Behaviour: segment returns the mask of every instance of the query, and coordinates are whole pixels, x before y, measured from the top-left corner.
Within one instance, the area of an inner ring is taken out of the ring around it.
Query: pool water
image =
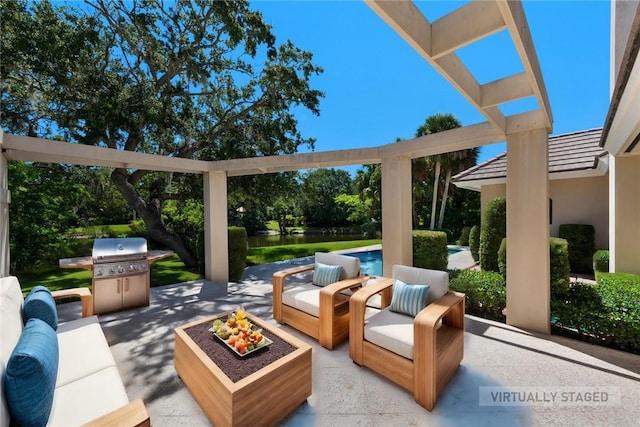
[[[382,250],[373,250],[371,251],[357,252],[345,254],[359,258],[361,263],[361,274],[368,276],[383,276],[382,257]],[[462,250],[454,247],[448,247],[448,254],[451,255]]]

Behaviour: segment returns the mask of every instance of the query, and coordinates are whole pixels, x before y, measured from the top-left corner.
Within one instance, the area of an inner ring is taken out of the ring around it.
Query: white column
[[[212,172],[204,174],[204,225],[205,279],[217,282],[222,282],[226,283],[229,281],[228,252],[228,228],[227,205],[227,178],[225,172]]]
[[[8,170],[7,161],[4,154],[0,153],[0,277],[4,277],[9,276],[10,272],[9,227],[9,213],[10,193],[8,187]],[[3,132],[0,128],[0,152],[3,145]]]
[[[412,192],[411,159],[404,157],[382,159],[382,186],[381,190],[382,212],[383,264],[383,275],[390,278],[393,264],[413,265],[412,240]]]
[[[609,231],[609,268],[611,272],[620,272],[640,275],[640,212],[640,190],[637,184],[640,183],[640,156],[623,156],[617,157],[609,156]]]
[[[550,260],[549,237],[549,192],[548,169],[548,136],[546,130],[542,129],[507,136],[507,181],[506,185],[507,215],[507,324],[542,333],[550,333]]]

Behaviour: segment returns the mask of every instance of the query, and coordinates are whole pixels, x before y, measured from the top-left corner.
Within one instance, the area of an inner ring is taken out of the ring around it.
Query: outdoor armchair
[[[360,276],[360,261],[358,257],[328,253],[315,253],[315,264],[294,267],[276,272],[273,276],[273,316],[277,322],[289,325],[318,340],[323,347],[330,349],[346,339],[349,333],[349,299],[352,291],[361,287],[369,278],[365,276]]]
[[[393,265],[392,278],[383,278],[362,288],[350,298],[349,355],[356,364],[367,367],[410,391],[418,404],[431,411],[438,397],[457,369],[463,358],[464,344],[463,345],[465,295],[448,290],[448,272],[397,265]],[[379,293],[387,292],[392,289],[391,303],[372,316],[365,316],[367,300]],[[424,307],[425,296],[427,305]]]

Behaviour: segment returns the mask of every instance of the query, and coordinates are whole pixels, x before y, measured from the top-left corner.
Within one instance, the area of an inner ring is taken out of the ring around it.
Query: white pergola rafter
[[[411,1],[364,0],[368,5],[392,28],[424,58],[478,110],[494,126],[507,135],[540,126],[540,118],[549,133],[552,128],[552,116],[546,91],[522,6],[520,2],[500,0],[495,1],[483,0],[473,1],[431,23]],[[507,28],[526,71],[481,85],[456,54],[455,50]],[[499,105],[535,94],[540,109],[508,117],[499,109]]]

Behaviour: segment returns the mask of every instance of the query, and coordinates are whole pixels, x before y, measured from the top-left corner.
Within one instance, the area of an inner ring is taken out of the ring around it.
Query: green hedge
[[[595,252],[593,256],[593,268],[594,272],[609,272],[609,251],[604,249],[600,249]]]
[[[507,254],[506,249],[506,238],[503,238],[498,251],[498,268],[501,275],[506,278],[506,258]]]
[[[568,249],[568,245],[566,240],[553,237],[549,237],[550,259],[550,285],[551,299],[555,298],[560,300],[564,300],[568,291],[570,282],[570,275]],[[507,253],[507,238],[502,240],[498,254],[498,263],[500,272],[504,278],[506,275]]]
[[[595,229],[593,225],[585,224],[561,224],[559,227],[559,237],[568,241],[570,269],[573,273],[592,273],[592,257],[595,251]]]
[[[471,228],[467,226],[466,226],[462,228],[459,240],[459,245],[462,246],[469,246],[469,244],[470,232]]]
[[[479,261],[480,234],[480,226],[475,225],[470,229],[469,240],[470,251],[474,261],[477,262]]]
[[[228,231],[229,267],[229,281],[236,282],[241,280],[245,268],[248,249],[248,239],[246,229],[243,227],[229,226]]]
[[[621,273],[599,273],[597,277],[597,286],[585,283],[574,283],[569,290],[566,301],[552,300],[552,312],[554,321],[554,332],[577,337],[586,341],[611,347],[634,353],[640,354],[640,276]]]
[[[465,293],[466,297],[465,313],[503,322],[505,321],[505,317],[502,312],[506,305],[506,286],[504,278],[499,273],[483,271],[463,270],[453,273],[449,286],[451,290]]]
[[[498,197],[489,201],[485,209],[480,235],[480,248],[479,252],[480,258],[480,266],[483,271],[491,271],[498,272],[498,251],[503,238],[506,237],[506,197]]]
[[[416,267],[427,268],[437,270],[446,271],[448,263],[447,236],[445,232],[437,231],[414,230],[412,234],[413,250],[413,265]]]
[[[562,300],[566,298],[570,283],[570,268],[568,242],[564,239],[554,237],[550,237],[549,241],[550,245],[550,285],[551,299],[557,299]]]

